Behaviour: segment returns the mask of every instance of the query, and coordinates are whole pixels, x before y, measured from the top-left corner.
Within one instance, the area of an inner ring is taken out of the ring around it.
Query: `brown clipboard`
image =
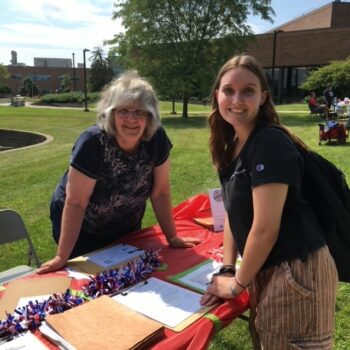
[[[165,327],[170,329],[176,332],[180,332],[182,331],[195,322],[200,318],[210,311],[212,309],[218,305],[216,304],[213,305],[208,307],[203,307],[195,313],[183,321],[175,327],[171,327],[165,326]]]
[[[98,350],[102,349],[109,350],[143,349],[164,336],[164,325],[132,310],[107,296],[102,296],[86,303],[60,314],[50,315],[46,316],[46,322],[58,333],[78,350],[88,349],[93,350]]]

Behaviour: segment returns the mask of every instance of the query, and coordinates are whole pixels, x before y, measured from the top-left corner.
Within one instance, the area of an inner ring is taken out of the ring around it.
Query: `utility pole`
[[[85,105],[84,111],[86,112],[90,111],[89,110],[87,106],[87,87],[86,70],[86,52],[90,51],[90,50],[85,48],[83,51],[84,74],[84,85]]]

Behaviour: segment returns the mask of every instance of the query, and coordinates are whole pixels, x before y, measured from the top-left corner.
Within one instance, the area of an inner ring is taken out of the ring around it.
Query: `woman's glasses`
[[[144,110],[138,109],[133,110],[128,108],[119,108],[121,109],[116,109],[115,112],[117,116],[118,117],[123,119],[128,118],[141,119],[145,119],[149,114],[149,112]]]

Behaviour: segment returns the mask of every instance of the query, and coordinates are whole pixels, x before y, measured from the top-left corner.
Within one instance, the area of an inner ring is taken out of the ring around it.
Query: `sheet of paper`
[[[68,342],[62,337],[54,330],[44,321],[39,328],[41,333],[55,343],[60,349],[67,350],[76,350],[76,348]]]
[[[224,227],[225,209],[224,208],[221,190],[221,188],[215,188],[209,190],[209,197],[211,208],[212,215],[213,219],[213,223],[214,231],[221,231],[225,228]]]
[[[222,264],[214,260],[208,259],[202,263],[197,265],[191,269],[184,271],[184,272],[174,276],[171,276],[170,279],[179,283],[187,286],[193,289],[202,293],[206,291],[208,284],[211,280],[214,273],[218,272]]]
[[[125,244],[119,244],[110,248],[99,251],[93,254],[87,256],[87,260],[88,260],[102,267],[107,268],[116,265],[121,264],[143,254],[144,252],[143,250],[133,246]]]
[[[47,350],[48,348],[35,336],[30,332],[29,331],[24,333],[23,333],[15,338],[9,342],[4,343],[0,345],[0,350],[24,350],[26,349],[31,350],[35,349],[36,350]]]
[[[175,327],[183,321],[201,309],[200,301],[201,297],[201,294],[191,291],[159,279],[153,277],[147,280],[147,284],[140,284],[130,289],[125,296],[121,294],[113,297],[113,298],[124,305],[169,327]]]
[[[69,266],[64,269],[68,272],[68,277],[70,277],[79,280],[85,279],[89,279],[89,275],[87,274],[76,271],[71,267],[70,268]]]

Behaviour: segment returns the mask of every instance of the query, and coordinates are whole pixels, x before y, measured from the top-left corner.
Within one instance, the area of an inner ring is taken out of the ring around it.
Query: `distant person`
[[[323,92],[324,103],[325,103],[328,109],[330,109],[334,102],[334,98],[335,98],[334,92],[331,84],[327,84],[327,86],[325,90]]]
[[[53,194],[50,208],[53,236],[58,245],[56,256],[41,266],[37,273],[45,273],[63,268],[68,259],[82,255],[103,247],[128,234],[140,229],[146,206],[146,201],[150,199],[155,215],[170,246],[176,248],[192,247],[199,243],[198,239],[178,236],[172,214],[169,178],[169,156],[172,145],[160,123],[159,105],[152,86],[135,72],[127,72],[109,84],[102,94],[98,107],[97,125],[91,126],[78,137],[72,151],[69,170],[65,172]]]
[[[306,147],[289,129],[282,125],[274,106],[263,69],[259,62],[250,55],[238,55],[226,62],[219,71],[212,93],[212,110],[209,117],[210,135],[209,144],[213,162],[218,172],[222,187],[223,201],[227,213],[224,228],[224,271],[213,278],[201,300],[202,305],[212,306],[221,299],[233,299],[248,288],[250,307],[250,330],[255,350],[332,349],[335,318],[335,307],[338,276],[334,261],[323,238],[319,224],[310,205],[303,196],[302,187],[304,163],[296,144]],[[238,254],[242,257],[239,270],[234,271]]]
[[[349,116],[350,118],[350,99],[347,97],[346,96],[342,102],[342,100],[338,100],[338,102],[336,106],[336,112],[338,115],[345,116]]]
[[[310,111],[313,113],[322,114],[327,120],[329,117],[329,111],[328,107],[324,104],[321,104],[317,102],[317,100],[316,93],[313,91],[311,91],[309,96],[307,100]]]

